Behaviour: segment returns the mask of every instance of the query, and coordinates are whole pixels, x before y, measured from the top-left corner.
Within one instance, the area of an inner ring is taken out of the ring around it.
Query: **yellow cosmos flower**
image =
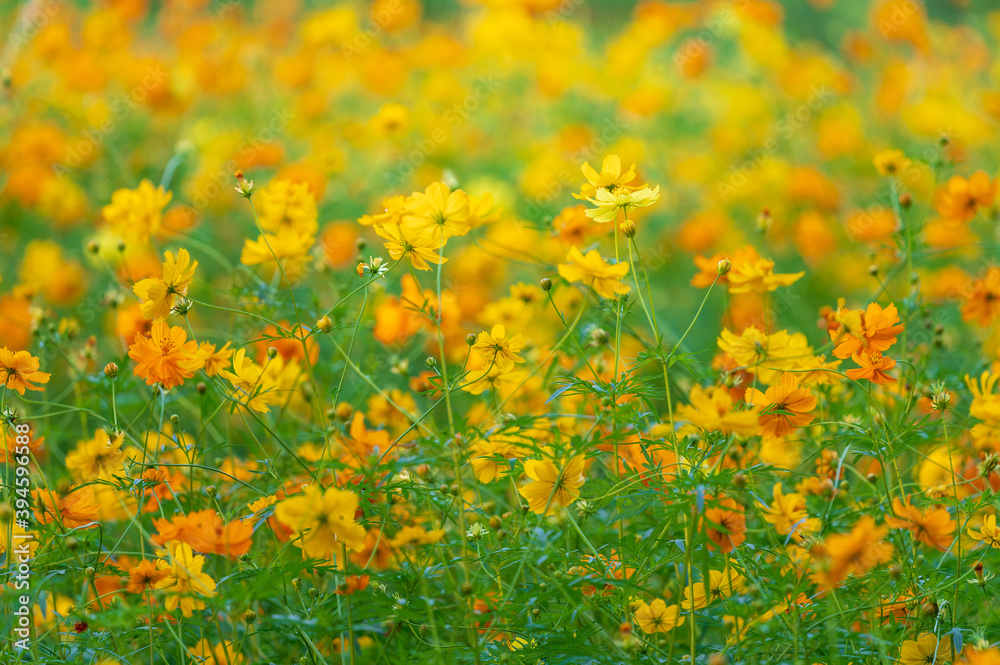
[[[163,187],[154,187],[151,181],[144,179],[136,189],[119,189],[113,192],[111,202],[102,208],[102,215],[115,234],[129,240],[146,241],[160,230],[163,210],[172,198],[171,192],[165,191]]]
[[[486,364],[491,364],[500,370],[505,371],[520,363],[524,363],[524,358],[517,354],[526,343],[520,333],[508,338],[503,324],[495,324],[489,333],[485,331],[480,333],[473,349],[480,354]]]
[[[874,157],[873,162],[875,167],[879,174],[884,176],[891,175],[898,175],[910,166],[911,162],[905,155],[902,150],[894,149],[889,149],[878,152]]]
[[[257,192],[254,200],[260,226],[264,231],[276,233],[284,229],[291,229],[300,235],[315,236],[319,229],[316,201],[307,183],[287,180],[274,180]]]
[[[633,613],[637,626],[645,633],[668,632],[679,626],[683,625],[685,619],[681,613],[678,605],[667,606],[662,599],[656,599],[648,604],[643,602]]]
[[[581,170],[587,181],[582,187],[579,195],[574,193],[573,196],[578,199],[588,199],[594,196],[598,190],[603,189],[610,191],[614,191],[620,188],[628,188],[628,184],[635,180],[635,164],[631,165],[629,169],[623,173],[620,158],[616,155],[608,155],[604,158],[600,174],[586,162],[581,166]]]
[[[134,285],[133,292],[143,301],[140,310],[144,318],[158,322],[166,319],[170,313],[177,296],[186,296],[199,262],[192,261],[186,249],[180,248],[176,257],[169,251],[165,252],[165,258],[162,269],[162,277],[142,279]]]
[[[32,356],[27,350],[13,351],[4,346],[0,351],[0,380],[5,388],[16,391],[23,396],[26,390],[40,391],[44,389],[33,384],[36,382],[43,384],[49,382],[50,374],[38,371],[40,364],[39,358]]]
[[[606,189],[599,189],[593,197],[586,199],[596,207],[586,211],[587,216],[601,223],[608,223],[616,221],[620,209],[627,216],[629,210],[636,208],[651,206],[659,200],[659,186],[652,189],[648,187],[633,191],[624,188],[620,188],[613,191]]]
[[[247,239],[241,253],[240,262],[245,266],[264,265],[271,276],[277,270],[279,262],[288,280],[294,283],[304,275],[310,259],[309,251],[315,243],[315,236],[301,233],[291,228],[282,228],[275,234],[268,233],[260,236],[254,241]]]
[[[981,541],[994,548],[1000,548],[1000,531],[997,527],[995,515],[988,515],[985,519],[978,532],[974,530],[970,527],[967,532],[970,537],[975,540]]]
[[[214,596],[216,583],[210,576],[201,571],[206,560],[203,556],[194,554],[189,544],[178,541],[172,541],[167,544],[167,550],[160,553],[160,558],[157,562],[157,569],[166,572],[165,576],[155,584],[155,589],[168,592],[164,608],[170,613],[179,607],[185,617],[192,617],[193,611],[205,609],[203,598]]]
[[[418,229],[394,224],[376,224],[374,227],[377,234],[388,241],[383,245],[392,258],[398,261],[404,257],[409,257],[413,267],[419,270],[431,270],[429,263],[442,264],[448,260],[433,251],[443,247],[443,242],[439,233],[428,227]]]
[[[434,182],[423,192],[416,192],[406,200],[408,213],[404,219],[404,223],[420,231],[430,230],[434,238],[443,239],[465,235],[470,230],[470,201],[468,195],[462,190],[451,191],[444,182]]]
[[[580,283],[590,286],[599,295],[606,298],[612,298],[630,292],[630,287],[622,283],[622,279],[628,274],[630,267],[629,263],[610,264],[602,259],[597,250],[592,250],[584,256],[577,247],[571,247],[567,256],[568,263],[558,265],[559,275],[571,283]]]
[[[707,579],[693,583],[685,588],[684,599],[681,605],[685,609],[690,610],[693,603],[694,609],[701,609],[708,606],[712,601],[728,598],[744,586],[744,577],[731,567],[723,571],[709,570]]]
[[[579,489],[584,483],[584,457],[576,454],[561,469],[552,460],[528,460],[524,462],[525,473],[532,481],[519,489],[519,493],[529,502],[529,509],[536,514],[552,515],[557,508],[569,506],[579,497]]]
[[[905,640],[901,647],[898,661],[900,665],[943,665],[953,660],[953,653],[950,638],[946,636],[940,639],[933,633],[926,633],[919,636],[917,640]]]
[[[358,505],[358,496],[352,492],[332,487],[324,492],[316,485],[308,485],[301,494],[293,496],[278,503],[274,513],[278,520],[296,533],[292,542],[302,550],[304,555],[320,559],[335,559],[339,556],[342,545],[352,551],[361,551],[364,547],[365,529],[354,520]]]
[[[759,259],[755,261],[734,264],[728,276],[731,294],[753,293],[761,294],[773,291],[780,287],[791,285],[803,276],[805,272],[800,272],[792,274],[777,274],[773,273],[774,261],[767,259]]]
[[[230,396],[239,403],[261,413],[266,413],[270,411],[269,405],[273,403],[276,397],[274,381],[265,375],[264,368],[247,358],[245,349],[239,349],[233,356],[232,364],[234,371],[220,370],[217,374],[233,384],[234,389]]]

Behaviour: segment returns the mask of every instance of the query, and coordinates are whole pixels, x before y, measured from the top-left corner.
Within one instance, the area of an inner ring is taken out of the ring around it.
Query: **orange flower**
[[[91,528],[97,526],[99,506],[92,487],[85,487],[73,490],[61,497],[50,489],[35,490],[35,516],[39,523],[46,524],[54,522],[60,524],[65,528],[73,528],[80,527]]]
[[[148,385],[160,384],[167,389],[183,384],[185,379],[193,377],[195,372],[202,367],[204,361],[199,356],[199,347],[196,341],[186,341],[186,332],[180,327],[172,327],[161,321],[153,325],[148,336],[137,332],[134,343],[129,347],[129,357],[137,363],[133,373],[146,381]]]
[[[716,547],[726,553],[731,552],[745,540],[746,526],[744,508],[733,499],[728,496],[716,502],[714,506],[705,509],[703,524],[705,532],[710,542],[709,547]],[[706,502],[710,502],[712,498],[706,495]]]
[[[971,287],[971,293],[962,307],[961,312],[963,320],[976,322],[981,326],[987,326],[1000,315],[1000,267],[992,266],[987,271],[984,277],[974,281]]]
[[[143,593],[154,588],[156,583],[163,579],[167,575],[167,571],[158,569],[153,561],[143,560],[129,571],[129,579],[127,590],[132,593],[139,594]]]
[[[882,527],[876,527],[874,520],[869,516],[862,516],[849,534],[833,534],[826,539],[824,550],[829,558],[829,565],[820,577],[828,589],[836,586],[845,579],[848,574],[864,574],[879,564],[889,562],[894,548],[891,544],[882,542],[889,529]]]
[[[764,436],[771,438],[784,436],[793,432],[798,428],[808,424],[816,417],[808,413],[815,409],[817,401],[808,388],[799,387],[798,380],[793,373],[784,373],[779,384],[769,387],[765,393],[753,388],[748,389],[745,399],[748,404],[760,408],[760,422]]]
[[[370,576],[366,574],[360,575],[348,575],[345,581],[334,591],[338,595],[351,595],[358,591],[361,591],[368,587]]]
[[[945,219],[966,222],[972,220],[979,209],[988,207],[992,204],[997,192],[997,181],[991,182],[989,176],[983,171],[977,171],[967,178],[957,175],[952,176],[948,181],[935,195],[934,206],[936,211]]]
[[[17,391],[20,395],[24,395],[25,390],[41,391],[44,389],[32,383],[47,383],[50,378],[50,374],[38,371],[40,365],[39,360],[27,351],[22,350],[14,352],[4,346],[0,350],[0,377],[3,381],[4,387]]]
[[[876,303],[870,303],[866,311],[841,309],[829,317],[830,335],[836,346],[833,352],[836,357],[846,360],[859,350],[866,349],[878,352],[884,352],[896,342],[896,335],[903,330],[904,325],[897,325],[899,321],[897,309],[893,303],[884,309]],[[831,323],[838,324],[834,327]]]
[[[207,509],[176,516],[171,520],[154,518],[153,523],[159,533],[151,537],[153,542],[159,545],[164,545],[175,540],[187,543],[197,553],[212,553],[237,557],[249,551],[253,533],[253,522],[246,520],[235,520],[226,524],[214,510]]]
[[[897,517],[887,517],[886,522],[890,527],[900,529],[908,529],[916,540],[945,552],[952,543],[952,535],[957,525],[945,508],[931,508],[923,510],[911,505],[908,497],[904,505],[898,498],[893,500],[893,511]]]
[[[887,383],[896,383],[896,379],[887,374],[887,371],[895,367],[896,363],[894,359],[883,356],[880,352],[868,350],[862,353],[856,352],[850,357],[861,367],[847,370],[846,375],[853,380],[867,379],[878,385],[883,385]]]

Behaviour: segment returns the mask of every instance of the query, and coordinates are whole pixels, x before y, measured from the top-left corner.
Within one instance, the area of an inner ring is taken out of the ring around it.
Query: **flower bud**
[[[466,338],[466,342],[469,346],[473,346],[476,342],[476,336],[473,334],[469,334]]]
[[[319,330],[324,333],[329,333],[333,327],[333,323],[329,316],[323,316],[316,322],[315,327]]]
[[[553,283],[551,279],[547,277],[540,280],[540,286],[542,290],[547,292],[552,289]]]
[[[119,370],[118,364],[111,362],[104,367],[104,374],[109,378],[113,379],[117,377]]]
[[[637,230],[635,223],[631,220],[627,219],[620,224],[620,229],[625,237],[630,239],[635,237]]]
[[[724,276],[729,273],[732,268],[732,261],[728,258],[724,258],[718,262],[717,267],[717,274],[720,276]]]
[[[901,208],[906,209],[910,208],[912,204],[912,196],[908,193],[901,193],[898,200]]]
[[[253,610],[249,609],[243,614],[243,619],[245,623],[250,624],[257,620],[257,614]]]

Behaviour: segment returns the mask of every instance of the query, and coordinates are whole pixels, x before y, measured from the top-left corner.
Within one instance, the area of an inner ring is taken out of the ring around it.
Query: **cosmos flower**
[[[567,256],[567,263],[558,265],[559,275],[571,283],[581,283],[591,287],[600,297],[611,298],[628,293],[631,288],[627,285],[622,283],[622,279],[628,274],[630,267],[628,263],[610,264],[602,259],[597,250],[591,250],[584,256],[577,247],[571,247]]]
[[[0,380],[5,388],[16,391],[19,395],[24,395],[26,390],[39,391],[45,390],[36,384],[45,384],[50,380],[51,374],[39,371],[40,363],[38,358],[33,356],[27,351],[12,351],[4,346],[0,350]]]
[[[557,509],[569,506],[580,496],[579,488],[585,483],[584,470],[584,456],[575,455],[559,467],[553,460],[525,460],[524,465],[525,473],[531,481],[519,489],[519,493],[529,502],[528,507],[533,513],[550,515],[555,513]]]
[[[206,562],[203,556],[194,554],[189,544],[175,541],[167,544],[166,550],[161,552],[157,564],[158,570],[165,574],[153,584],[155,590],[167,592],[164,608],[170,613],[180,607],[184,617],[192,617],[194,611],[206,608],[203,598],[215,597],[216,582],[201,570]]]
[[[189,286],[192,282],[198,262],[192,261],[186,249],[181,248],[178,252],[176,259],[170,251],[165,252],[165,258],[162,268],[162,277],[142,279],[134,285],[133,292],[142,300],[141,309],[142,315],[147,319],[157,322],[165,320],[169,315],[177,297],[187,295]]]
[[[203,360],[198,357],[198,344],[194,341],[187,341],[187,333],[182,327],[170,326],[164,322],[153,323],[148,336],[141,333],[136,335],[133,343],[129,348],[129,357],[137,363],[133,371],[136,376],[144,379],[148,385],[159,384],[168,389],[181,385],[185,379],[192,378],[197,370],[203,365]]]

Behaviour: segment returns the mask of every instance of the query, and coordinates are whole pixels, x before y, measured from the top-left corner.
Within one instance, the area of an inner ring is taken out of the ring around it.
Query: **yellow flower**
[[[464,235],[469,232],[470,204],[468,195],[462,190],[451,191],[444,182],[434,182],[423,192],[416,192],[406,200],[408,213],[404,218],[405,224],[421,231],[430,230],[432,237],[441,240],[451,237]]]
[[[102,208],[102,216],[116,234],[126,239],[132,239],[144,242],[159,231],[161,223],[163,210],[172,198],[172,194],[161,187],[154,188],[151,181],[144,179],[136,189],[119,189],[113,192],[111,202]]]
[[[22,350],[14,352],[4,346],[0,350],[0,380],[5,388],[16,391],[23,396],[26,390],[40,391],[44,390],[33,383],[48,383],[51,374],[38,371],[40,364],[39,358],[33,356],[27,351]]]
[[[744,578],[730,566],[725,571],[709,570],[708,579],[690,584],[685,588],[684,599],[682,603],[682,608],[690,610],[693,602],[695,609],[701,609],[708,606],[711,602],[729,597],[736,591],[742,588],[744,584]]]
[[[240,652],[240,646],[230,642],[221,642],[214,645],[207,639],[202,639],[193,647],[189,649],[190,654],[194,657],[193,662],[199,665],[241,665],[246,661]]]
[[[901,646],[898,664],[903,665],[942,665],[953,660],[953,650],[949,638],[940,639],[933,633],[925,633],[916,640],[905,640]]]
[[[315,237],[301,233],[291,228],[282,228],[275,234],[268,233],[260,236],[254,241],[247,239],[241,252],[240,263],[249,266],[264,264],[267,268],[270,275],[278,268],[277,258],[288,280],[294,282],[303,276],[310,259],[309,251],[315,243]]]
[[[230,348],[230,342],[227,341],[223,347],[217,350],[216,345],[208,342],[200,342],[197,357],[203,361],[204,365],[203,369],[208,376],[214,376],[221,372],[228,365],[233,354],[233,349]]]
[[[405,256],[409,257],[414,268],[421,270],[431,270],[429,263],[441,264],[448,260],[434,251],[444,245],[440,237],[435,237],[435,231],[427,226],[419,229],[393,224],[376,224],[374,227],[377,234],[388,241],[384,246],[392,258],[398,261]]]
[[[681,428],[680,434],[694,433],[698,430],[733,433],[743,436],[754,436],[758,429],[758,413],[754,410],[734,410],[732,398],[725,387],[717,386],[707,389],[695,385],[689,395],[690,405],[678,405],[676,413],[678,418],[691,424]]]
[[[161,278],[149,278],[141,280],[134,285],[133,292],[143,301],[140,310],[144,318],[159,322],[167,318],[177,296],[186,296],[198,264],[197,260],[192,262],[186,249],[181,248],[178,252],[176,259],[170,251],[165,252],[165,260],[163,264]]]
[[[901,150],[895,149],[882,150],[874,156],[873,162],[879,174],[884,176],[889,175],[897,175],[907,168],[911,162]]]
[[[99,478],[110,479],[113,472],[120,471],[127,456],[123,449],[124,435],[120,434],[112,438],[105,429],[97,429],[92,439],[80,441],[72,452],[66,455],[65,465],[76,481],[81,482],[89,481]]]
[[[588,182],[582,185],[580,195],[572,194],[577,199],[587,199],[594,196],[600,188],[610,191],[615,191],[620,188],[628,189],[628,184],[635,179],[635,163],[623,174],[620,158],[616,155],[607,155],[603,161],[600,174],[586,162],[581,166],[581,170]]]
[[[805,497],[797,493],[784,494],[780,482],[773,485],[773,501],[771,505],[763,515],[765,521],[773,525],[778,533],[783,536],[790,536],[795,542],[800,542],[805,535],[816,531],[820,524],[820,520],[816,518],[809,518],[806,504]]]
[[[997,528],[995,515],[987,515],[984,521],[978,532],[973,530],[970,526],[967,532],[972,539],[983,542],[994,548],[1000,548],[1000,529]]]
[[[485,363],[493,365],[503,372],[517,364],[524,363],[524,358],[517,354],[523,347],[525,343],[520,333],[508,338],[504,326],[496,323],[488,334],[485,330],[480,333],[473,349],[481,355]]]
[[[579,497],[579,488],[586,482],[583,475],[584,465],[584,456],[576,455],[569,460],[561,470],[551,460],[528,460],[524,462],[525,473],[532,481],[519,489],[519,493],[529,502],[529,509],[536,514],[552,515],[557,508],[569,506]]]
[[[308,485],[301,495],[292,496],[278,503],[275,509],[276,518],[296,533],[292,542],[301,549],[306,556],[322,559],[335,559],[339,556],[342,545],[353,551],[361,551],[364,547],[365,529],[354,520],[358,504],[357,494],[336,488],[327,489],[325,493],[316,485]]]
[[[233,384],[234,389],[230,396],[237,402],[254,410],[263,413],[270,412],[269,404],[273,403],[276,397],[274,393],[275,383],[266,376],[262,367],[246,357],[246,349],[240,349],[234,354],[232,362],[234,371],[220,370],[217,374]]]
[[[800,279],[806,273],[802,272],[791,274],[777,274],[773,273],[774,261],[767,259],[759,259],[751,261],[734,264],[728,275],[731,294],[753,293],[762,294],[766,292],[774,291],[781,286],[788,286]]]
[[[659,186],[652,189],[646,187],[633,191],[623,188],[618,188],[612,192],[607,189],[599,189],[593,197],[586,199],[596,208],[588,209],[585,214],[597,222],[607,223],[616,221],[619,209],[627,216],[629,210],[639,207],[647,207],[657,202],[659,198]]]
[[[205,608],[204,597],[214,597],[216,582],[208,575],[201,571],[206,559],[200,555],[194,555],[190,545],[179,541],[172,541],[167,544],[167,551],[160,553],[160,558],[157,562],[157,568],[162,571],[166,571],[166,575],[155,584],[155,589],[167,591],[165,608],[169,613],[180,607],[184,617],[191,617],[194,610],[201,610]]]
[[[654,599],[651,604],[642,603],[633,613],[638,627],[645,633],[668,632],[683,624],[685,620],[678,605],[667,606],[662,599]]]
[[[630,267],[628,263],[610,264],[603,260],[597,250],[592,250],[584,256],[577,247],[571,247],[567,256],[568,263],[558,265],[559,275],[570,282],[586,284],[601,296],[607,298],[612,298],[630,292],[630,287],[622,283],[622,279],[628,274]]]
[[[287,180],[272,180],[266,187],[258,191],[254,198],[260,226],[264,231],[276,233],[284,229],[292,229],[300,235],[315,236],[319,229],[315,199],[306,182],[295,182]]]

